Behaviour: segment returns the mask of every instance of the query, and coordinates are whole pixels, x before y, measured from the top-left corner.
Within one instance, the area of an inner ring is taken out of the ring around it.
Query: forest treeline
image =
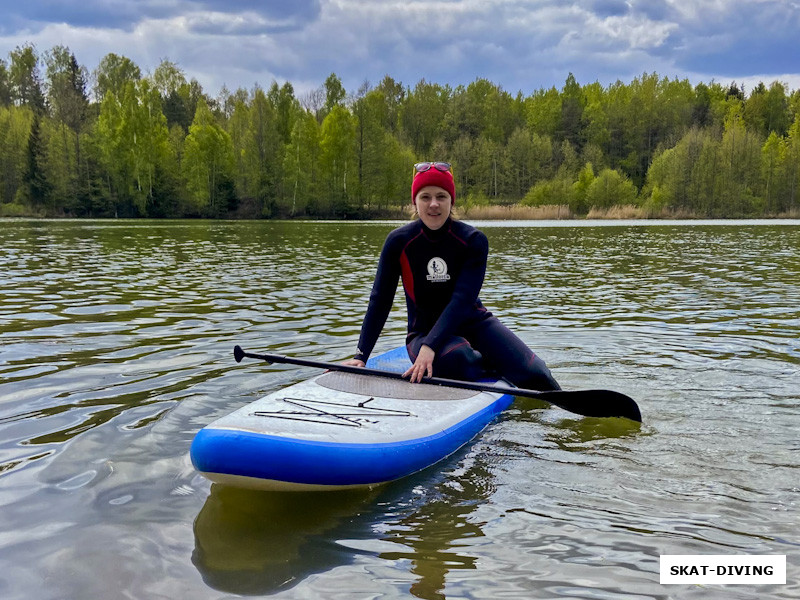
[[[151,217],[356,217],[385,215],[408,203],[412,165],[419,160],[446,160],[453,163],[461,207],[497,205],[564,206],[574,215],[632,205],[648,216],[752,217],[798,215],[800,179],[800,91],[792,91],[779,81],[747,91],[735,83],[692,83],[647,73],[629,82],[579,84],[570,73],[562,87],[514,95],[484,78],[456,88],[422,80],[410,88],[388,76],[375,86],[366,83],[349,94],[336,74],[331,74],[319,88],[298,97],[289,83],[207,94],[196,80],[188,80],[178,65],[166,59],[147,75],[130,58],[110,53],[90,72],[67,47],[57,46],[41,54],[30,44],[14,48],[0,64],[0,216]]]

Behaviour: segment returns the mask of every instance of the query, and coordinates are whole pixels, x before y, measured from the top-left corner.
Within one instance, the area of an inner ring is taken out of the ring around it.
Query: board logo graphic
[[[445,282],[450,280],[450,276],[447,271],[448,271],[447,263],[442,258],[434,257],[428,262],[427,267],[428,274],[426,279],[432,282]]]

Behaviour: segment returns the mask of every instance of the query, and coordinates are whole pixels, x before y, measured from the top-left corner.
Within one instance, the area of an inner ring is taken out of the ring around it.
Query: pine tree
[[[26,168],[23,175],[21,191],[28,204],[37,209],[46,210],[50,196],[51,186],[47,179],[44,167],[46,157],[43,143],[41,137],[41,125],[39,113],[34,112],[34,114],[28,141]]]

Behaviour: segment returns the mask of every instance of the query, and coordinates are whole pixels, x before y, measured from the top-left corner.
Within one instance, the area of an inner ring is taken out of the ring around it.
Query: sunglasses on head
[[[446,162],[421,162],[415,164],[414,167],[415,171],[419,173],[425,172],[433,168],[443,172],[449,172],[451,169],[451,164]]]

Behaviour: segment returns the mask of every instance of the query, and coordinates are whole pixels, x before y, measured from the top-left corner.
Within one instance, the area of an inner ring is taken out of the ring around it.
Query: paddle
[[[483,391],[527,397],[543,400],[571,412],[585,416],[598,417],[621,417],[641,422],[641,414],[638,406],[633,399],[621,393],[609,390],[555,391],[538,391],[493,384],[455,380],[435,377],[421,379],[421,383],[478,391]],[[246,352],[237,344],[234,348],[234,356],[237,363],[245,357],[263,360],[269,363],[279,363],[313,367],[360,375],[368,375],[408,381],[399,373],[311,360],[294,358],[275,354],[259,354]]]

